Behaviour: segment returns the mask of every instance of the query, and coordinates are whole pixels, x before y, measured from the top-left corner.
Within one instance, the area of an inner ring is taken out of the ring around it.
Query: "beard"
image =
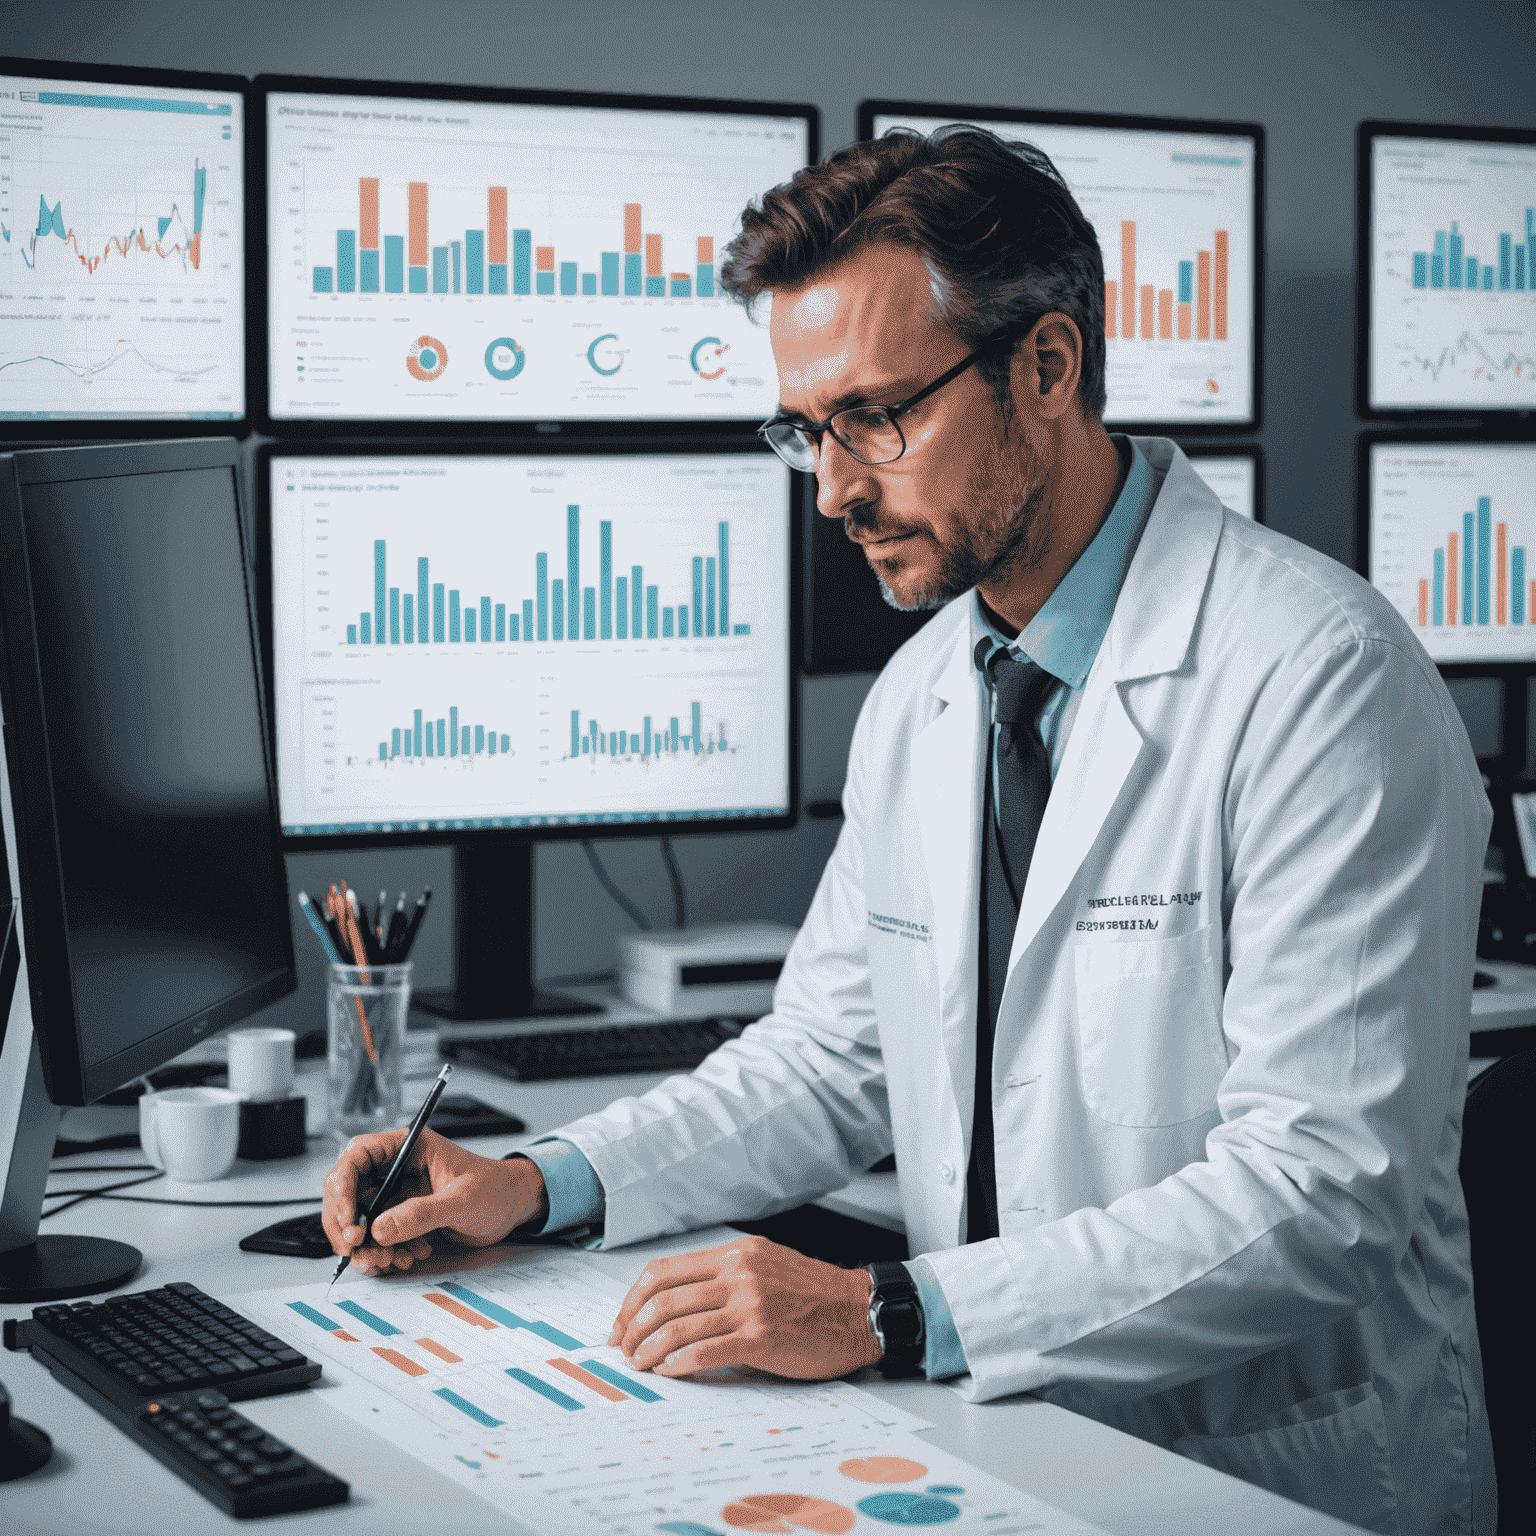
[[[960,504],[969,511],[951,523],[958,530],[950,543],[938,545],[939,567],[920,587],[899,594],[880,567],[890,564],[894,579],[900,555],[884,560],[867,556],[885,604],[899,611],[911,612],[938,609],[974,586],[1035,568],[1047,554],[1048,542],[1040,514],[1050,494],[1050,477],[1016,426],[1005,426],[1002,438],[972,474]],[[906,530],[879,527],[876,508],[858,508],[844,517],[844,531],[851,539],[855,529],[888,537]]]

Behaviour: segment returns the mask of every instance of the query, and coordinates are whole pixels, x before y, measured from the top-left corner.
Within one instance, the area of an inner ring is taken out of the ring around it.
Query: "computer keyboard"
[[[648,1024],[620,1024],[495,1037],[442,1041],[443,1055],[524,1082],[594,1076],[691,1070],[722,1044],[739,1036],[749,1020],[721,1017]]]

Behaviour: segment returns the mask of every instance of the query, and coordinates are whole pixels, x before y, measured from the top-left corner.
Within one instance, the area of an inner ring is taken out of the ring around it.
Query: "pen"
[[[400,957],[402,961],[408,957],[432,896],[432,887],[427,887],[417,901],[402,943],[402,952]]]
[[[341,964],[340,957],[326,928],[307,893],[301,890],[298,894],[297,900],[309,924],[319,939],[329,961],[333,964]]]
[[[358,1219],[363,1233],[359,1246],[367,1241],[374,1218],[387,1209],[417,1143],[440,1097],[453,1070],[452,1064],[444,1064],[422,1106],[413,1120],[397,1153],[369,1204]],[[350,1255],[344,1255],[339,1261],[326,1295],[350,1264]]]
[[[384,936],[385,962],[392,964],[398,962],[400,945],[407,923],[405,912],[406,893],[402,892],[399,898],[395,909],[390,917],[387,930]]]

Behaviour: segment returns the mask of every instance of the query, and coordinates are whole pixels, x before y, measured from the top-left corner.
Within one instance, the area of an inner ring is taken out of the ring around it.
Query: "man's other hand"
[[[628,1293],[617,1316],[609,1343],[620,1346],[631,1365],[671,1377],[740,1364],[795,1379],[832,1379],[877,1362],[883,1352],[867,1318],[872,1279],[864,1268],[849,1270],[808,1258],[764,1238],[744,1234],[717,1248],[651,1261]]]
[[[401,1200],[373,1221],[369,1241],[364,1247],[357,1214],[380,1182],[407,1134],[403,1129],[356,1137],[348,1144],[324,1180],[323,1228],[336,1254],[351,1256],[352,1266],[368,1276],[408,1269],[433,1251],[429,1235],[440,1234],[463,1246],[484,1247],[502,1240],[515,1228],[539,1219],[547,1210],[543,1177],[536,1165],[526,1158],[492,1160],[472,1153],[432,1130],[423,1131],[399,1186]]]

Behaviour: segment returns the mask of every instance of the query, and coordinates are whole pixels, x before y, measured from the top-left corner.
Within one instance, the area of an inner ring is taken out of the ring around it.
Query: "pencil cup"
[[[402,1054],[411,987],[412,964],[406,963],[366,967],[332,965],[328,989],[328,1096],[330,1133],[342,1143],[359,1134],[395,1128],[404,1123],[402,1112]]]

